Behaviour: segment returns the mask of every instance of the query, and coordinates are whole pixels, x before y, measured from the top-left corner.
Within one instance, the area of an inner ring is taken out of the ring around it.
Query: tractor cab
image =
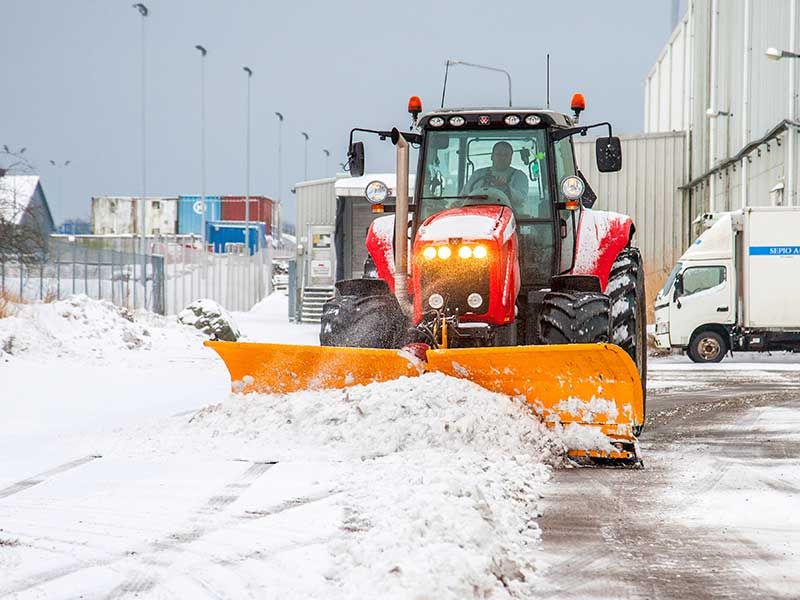
[[[448,109],[422,115],[417,124],[422,133],[413,219],[415,232],[429,217],[446,210],[476,205],[503,205],[512,209],[519,241],[519,258],[522,287],[543,287],[554,274],[571,268],[579,203],[568,209],[561,196],[559,184],[568,177],[578,176],[570,136],[555,139],[552,132],[567,130],[574,122],[568,117],[550,110],[507,109]],[[584,183],[590,195],[592,190]]]

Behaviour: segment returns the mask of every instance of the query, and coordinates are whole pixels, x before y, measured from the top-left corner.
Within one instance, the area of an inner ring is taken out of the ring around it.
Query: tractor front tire
[[[320,341],[321,346],[376,348],[400,348],[404,345],[409,324],[396,298],[390,294],[371,289],[367,284],[373,280],[353,280],[354,284],[345,289],[353,293],[339,294],[324,304],[321,318]]]
[[[640,254],[638,248],[627,248],[621,252],[613,264],[606,289],[611,305],[611,342],[619,346],[627,352],[636,365],[642,385],[643,407],[646,411],[647,343],[644,271]],[[634,433],[638,436],[642,431],[644,424],[634,427]]]
[[[544,296],[540,317],[540,336],[542,344],[605,343],[609,341],[610,325],[610,308],[609,299],[606,295],[594,292],[549,292]]]

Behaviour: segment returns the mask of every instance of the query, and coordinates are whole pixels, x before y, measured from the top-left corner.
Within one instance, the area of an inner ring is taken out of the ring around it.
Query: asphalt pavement
[[[558,470],[542,505],[541,598],[800,598],[800,423],[800,371],[787,366],[730,362],[706,367],[685,362],[656,362],[650,373],[646,428],[640,440],[644,464],[642,469],[582,468]]]

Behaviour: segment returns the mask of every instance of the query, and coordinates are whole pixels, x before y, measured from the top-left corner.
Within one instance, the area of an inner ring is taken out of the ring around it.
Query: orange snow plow
[[[643,398],[642,385],[635,364],[620,347],[609,344],[581,344],[426,350],[425,360],[416,359],[411,353],[402,350],[223,342],[205,342],[219,354],[230,372],[233,392],[284,393],[313,389],[343,388],[352,385],[385,381],[404,376],[417,376],[425,372],[440,372],[454,377],[467,379],[491,391],[525,399],[538,417],[549,427],[562,429],[571,456],[637,461],[636,431],[643,423]]]

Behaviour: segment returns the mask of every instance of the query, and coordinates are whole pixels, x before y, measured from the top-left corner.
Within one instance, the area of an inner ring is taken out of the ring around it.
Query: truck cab
[[[687,249],[673,269],[655,301],[656,343],[658,347],[688,349],[692,358],[698,358],[700,362],[716,362],[721,359],[730,347],[728,329],[736,324],[736,295],[734,213],[725,213]]]

